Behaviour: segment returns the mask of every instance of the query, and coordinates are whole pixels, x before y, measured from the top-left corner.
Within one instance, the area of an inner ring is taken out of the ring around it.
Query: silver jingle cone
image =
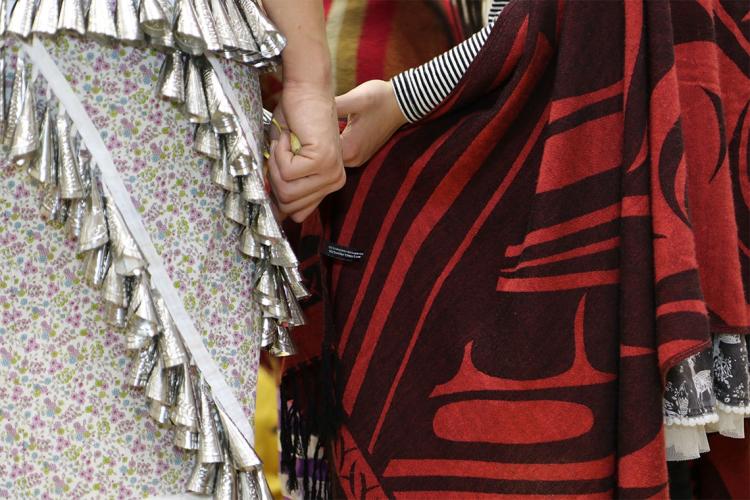
[[[224,430],[224,434],[228,442],[235,467],[241,471],[249,471],[262,464],[254,449],[241,433],[234,422],[231,419],[221,408],[216,406]]]
[[[260,55],[260,50],[247,23],[240,13],[234,0],[225,0],[226,11],[229,19],[231,28],[235,35],[239,50],[245,53],[256,54]]]
[[[161,36],[149,36],[148,39],[150,44],[154,47],[160,48],[165,51],[167,49],[178,50],[175,43],[173,31],[169,30],[164,32]]]
[[[155,400],[151,400],[149,404],[149,414],[155,422],[161,426],[166,426],[169,422],[169,407],[160,402]]]
[[[135,316],[153,324],[157,324],[158,317],[150,287],[150,281],[147,274],[143,273],[133,293],[129,307],[129,315]]]
[[[123,308],[126,304],[126,299],[125,278],[117,273],[111,266],[105,277],[103,284],[103,297],[105,301],[119,308]]]
[[[166,32],[171,30],[171,22],[169,20],[162,4],[159,0],[140,0],[139,11],[139,22],[143,31],[150,36],[155,37],[163,37]]]
[[[178,47],[189,54],[195,55],[199,55],[203,54],[207,47],[201,32],[196,13],[192,0],[177,0],[176,14],[174,24],[174,36]]]
[[[251,257],[259,259],[263,257],[262,249],[262,245],[256,241],[255,237],[252,231],[249,227],[245,227],[242,232],[240,238],[239,250],[244,254]]]
[[[210,122],[210,117],[201,75],[201,72],[193,58],[190,58],[187,69],[187,77],[185,95],[185,109],[191,123],[204,124]],[[215,135],[211,130],[211,134]]]
[[[144,34],[141,29],[136,8],[132,0],[116,0],[116,23],[118,39],[125,42],[138,42],[144,40]]]
[[[197,432],[187,428],[179,428],[175,430],[174,439],[174,445],[179,448],[186,450],[193,451],[198,449],[199,436]]]
[[[188,361],[188,356],[173,320],[162,297],[156,295],[155,302],[161,328],[161,335],[159,338],[159,345],[164,363],[165,367],[169,368],[181,365]]]
[[[194,150],[198,153],[213,159],[217,159],[221,158],[221,147],[219,137],[210,124],[206,123],[197,126],[194,141]]]
[[[185,76],[184,63],[181,53],[178,52],[167,55],[163,63],[157,87],[157,95],[171,102],[182,103],[185,101]]]
[[[228,153],[228,159],[233,176],[246,176],[251,172],[252,166],[252,151],[249,145],[245,139],[243,133],[234,133],[226,135],[226,142]]]
[[[263,472],[262,468],[258,467],[253,472],[257,486],[258,484],[259,491],[259,495],[258,500],[273,500],[274,498],[266,479],[265,475]]]
[[[134,274],[145,266],[145,262],[135,241],[130,233],[127,229],[123,220],[115,206],[107,205],[106,213],[110,239],[112,243],[112,248],[115,259],[115,268],[119,274],[129,276]],[[109,194],[105,189],[105,198],[112,199]]]
[[[88,36],[96,39],[117,39],[117,29],[114,15],[111,9],[109,0],[91,0],[88,14],[87,33]]]
[[[228,453],[225,453],[225,458],[224,463],[220,464],[218,469],[214,494],[214,500],[236,500],[237,488],[235,471]]]
[[[56,150],[54,138],[54,123],[51,117],[51,106],[49,103],[44,114],[41,127],[40,140],[41,141],[39,153],[35,158],[29,171],[29,175],[38,182],[44,184],[52,182],[56,182]]]
[[[70,201],[68,216],[66,223],[66,231],[69,239],[73,240],[77,240],[80,235],[86,208],[86,199],[76,199]]]
[[[7,26],[7,1],[0,1],[0,36],[4,36],[6,32]],[[2,73],[4,76],[4,71]]]
[[[200,405],[200,426],[201,430],[200,437],[200,444],[198,456],[198,461],[202,463],[218,463],[223,460],[219,435],[214,421],[213,408],[208,396],[209,389],[206,383],[201,380],[199,393]]]
[[[239,224],[246,224],[247,204],[242,198],[240,192],[229,192],[225,194],[224,213],[227,218]]]
[[[145,387],[156,364],[158,356],[158,351],[154,343],[150,343],[147,347],[139,351],[135,359],[129,380],[129,383],[132,387],[139,388]]]
[[[149,399],[163,403],[167,403],[169,400],[169,386],[168,375],[164,369],[163,363],[161,356],[157,356],[157,360],[146,385],[146,395]]]
[[[0,94],[0,141],[4,138],[6,123],[6,94],[5,90],[6,68],[6,50],[4,46],[0,48],[0,73],[3,83]],[[4,11],[5,2],[0,1],[0,11]]]
[[[275,266],[286,267],[293,267],[298,265],[298,261],[291,246],[285,237],[271,245],[270,260],[271,264]]]
[[[283,238],[280,227],[275,219],[274,215],[269,202],[263,202],[260,206],[256,220],[253,228],[256,234],[260,236],[266,242],[271,243],[279,240]]]
[[[58,30],[62,30],[76,32],[82,35],[86,35],[86,29],[83,12],[82,0],[62,0],[58,22],[57,26]]]
[[[127,309],[110,303],[105,303],[105,319],[106,323],[112,326],[119,328],[124,328],[127,324]]]
[[[153,324],[150,323],[138,318],[131,318],[127,324],[126,341],[126,349],[131,350],[140,350],[151,343],[153,339],[158,333]]]
[[[286,44],[286,39],[268,19],[253,0],[238,0],[241,9],[246,19],[256,41],[259,45],[261,56],[266,59],[270,59],[279,56]]]
[[[277,330],[276,321],[272,318],[265,316],[259,314],[261,327],[260,328],[261,336],[260,347],[267,350],[271,349],[276,342]]]
[[[80,177],[78,162],[71,143],[71,124],[69,118],[62,109],[59,110],[56,122],[56,132],[58,144],[58,178],[61,198],[66,199],[76,199],[81,198],[85,195],[83,183]]]
[[[57,27],[59,16],[59,0],[40,0],[32,27],[32,33],[43,35],[54,35],[57,31]]]
[[[202,74],[203,80],[211,122],[217,132],[223,134],[234,131],[236,127],[234,112],[228,99],[225,94],[217,75],[210,65],[205,65],[202,69]]]
[[[36,102],[33,89],[30,84],[25,93],[25,99],[15,127],[14,136],[11,146],[10,156],[11,160],[17,165],[22,166],[30,164],[39,146],[39,131],[36,118]]]
[[[85,260],[86,261],[84,273],[87,284],[92,287],[97,289],[101,287],[111,262],[111,255],[106,245],[104,245],[99,248],[89,251]]]
[[[13,34],[23,38],[28,37],[31,33],[35,3],[35,0],[16,0],[15,5],[9,19],[6,31],[6,33]]]
[[[184,362],[182,370],[183,374],[177,395],[175,404],[171,411],[171,420],[176,425],[183,426],[192,430],[197,430],[199,426],[198,415],[198,410],[196,402],[188,364]]]
[[[187,486],[188,491],[204,495],[210,495],[214,490],[214,483],[216,474],[217,466],[215,463],[202,463],[197,458],[195,465]]]
[[[99,247],[109,241],[108,231],[105,210],[99,185],[97,180],[93,178],[90,190],[90,195],[86,205],[86,211],[83,219],[78,246],[78,251],[81,252]]]
[[[257,170],[253,170],[248,175],[243,178],[242,189],[243,198],[247,201],[253,203],[258,204],[266,200],[268,196],[266,192],[263,180],[260,174]]]
[[[296,298],[300,300],[310,297],[310,293],[303,284],[303,278],[296,267],[292,267],[290,268],[283,268],[282,270],[287,283]]]
[[[214,161],[212,172],[212,182],[217,185],[228,191],[234,190],[235,185],[234,178],[229,171],[229,167],[226,155],[226,151],[223,146],[222,149],[221,158]]]
[[[206,50],[213,52],[217,52],[222,50],[222,46],[219,40],[217,33],[216,28],[209,4],[209,0],[194,0],[194,5],[197,18],[201,33],[206,44]]]
[[[233,30],[224,3],[220,0],[211,0],[211,10],[218,40],[224,52],[230,53],[239,49],[239,43]]]
[[[15,129],[21,113],[25,99],[25,95],[28,88],[28,84],[30,72],[30,66],[20,54],[16,61],[16,65],[12,89],[6,117],[6,122],[4,140],[6,146],[10,147],[15,136]]]
[[[237,474],[238,494],[238,500],[258,500],[260,493],[255,482],[255,480],[251,473],[244,472],[240,472]]]
[[[287,329],[281,325],[277,325],[277,334],[276,341],[270,349],[271,354],[277,357],[285,357],[294,355],[297,351]]]
[[[303,326],[306,322],[304,313],[292,291],[286,282],[285,279],[283,285],[281,286],[289,312],[289,319],[288,323],[290,327]]]

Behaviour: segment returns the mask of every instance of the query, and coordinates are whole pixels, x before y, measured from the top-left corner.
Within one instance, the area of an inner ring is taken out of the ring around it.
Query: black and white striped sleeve
[[[409,122],[415,122],[427,115],[439,105],[452,91],[458,83],[488,38],[495,20],[509,0],[493,0],[490,8],[488,25],[458,45],[420,66],[405,71],[392,78],[394,92],[401,111]]]

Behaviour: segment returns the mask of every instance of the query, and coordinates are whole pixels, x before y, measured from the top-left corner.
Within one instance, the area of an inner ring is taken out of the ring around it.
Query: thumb
[[[342,95],[335,97],[335,103],[337,110],[338,118],[344,118],[350,115],[360,112],[364,109],[366,102],[365,104],[364,94],[360,91],[360,87],[357,87]]]

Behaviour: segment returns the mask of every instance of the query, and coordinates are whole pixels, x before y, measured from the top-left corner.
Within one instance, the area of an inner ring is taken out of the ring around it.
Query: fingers
[[[348,124],[347,126],[341,134],[342,159],[346,167],[360,167],[364,162],[360,154],[362,147],[362,143],[361,130],[356,121]]]
[[[272,144],[269,165],[277,171],[279,175],[279,179],[289,182],[314,174],[316,165],[315,162],[303,156],[301,149],[296,155],[292,150],[291,137],[290,132],[284,131],[279,136],[278,140]]]
[[[341,118],[347,117],[348,115],[357,113],[363,111],[367,105],[368,101],[368,93],[363,86],[367,84],[363,84],[342,95],[335,97],[335,101],[338,117]]]

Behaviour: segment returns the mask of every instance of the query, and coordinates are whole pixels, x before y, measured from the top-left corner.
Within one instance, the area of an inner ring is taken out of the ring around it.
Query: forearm
[[[269,16],[287,39],[287,45],[282,54],[283,83],[285,87],[300,85],[317,89],[333,95],[330,55],[327,42],[322,0],[265,0],[264,6]]]
[[[411,122],[416,122],[429,114],[443,102],[456,86],[488,38],[493,25],[497,17],[508,2],[504,0],[494,0],[489,15],[489,25],[476,33],[465,41],[422,65],[405,71],[395,76],[392,80],[394,92],[399,106],[405,118]]]

